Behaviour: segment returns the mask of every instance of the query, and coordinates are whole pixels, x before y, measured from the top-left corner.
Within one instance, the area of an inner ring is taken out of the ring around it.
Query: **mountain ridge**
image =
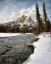
[[[15,25],[21,28],[22,27],[29,27],[33,28],[31,27],[35,28],[36,27],[36,23],[32,20],[31,15],[30,17],[23,15],[19,17],[15,20],[7,23],[2,24],[5,26],[8,26],[6,25],[10,26],[14,26]]]

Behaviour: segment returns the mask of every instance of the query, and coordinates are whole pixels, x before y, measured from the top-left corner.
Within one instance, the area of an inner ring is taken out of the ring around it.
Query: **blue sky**
[[[34,21],[35,21],[36,17],[36,7],[35,9],[36,3],[39,5],[40,14],[42,15],[43,13],[43,8],[42,10],[43,1],[46,5],[46,11],[49,19],[51,20],[50,16],[51,18],[51,0],[0,0],[0,24],[3,23],[14,20],[14,19],[18,19],[16,18],[18,17],[24,14],[24,15],[31,16]]]

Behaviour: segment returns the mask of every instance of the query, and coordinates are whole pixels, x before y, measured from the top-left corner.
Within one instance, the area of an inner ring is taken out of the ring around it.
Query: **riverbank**
[[[39,40],[35,42],[33,42],[33,45],[37,48],[34,49],[34,53],[30,55],[30,57],[22,64],[51,64],[51,59],[50,61],[51,57],[51,40],[50,33],[45,33],[45,35],[44,37],[44,33],[42,34],[41,34],[36,38],[39,38]]]

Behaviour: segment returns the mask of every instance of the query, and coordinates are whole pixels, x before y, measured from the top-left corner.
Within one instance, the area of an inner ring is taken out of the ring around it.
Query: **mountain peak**
[[[20,16],[23,18],[27,18],[28,17],[24,15]]]
[[[24,20],[28,17],[24,15],[22,15],[22,16],[17,18],[16,20],[17,22],[21,21],[24,22]]]
[[[23,27],[25,25],[27,27],[31,27],[29,28],[34,27],[35,27],[36,24],[35,23],[32,19],[30,15],[30,17],[23,15],[22,16],[17,18],[16,21],[14,21],[4,24],[7,25],[12,26],[16,25],[20,27]]]
[[[17,18],[16,21],[17,22],[21,22],[19,21],[24,22],[28,22],[33,21],[34,22],[31,17],[30,15],[30,17],[23,15],[22,16]]]

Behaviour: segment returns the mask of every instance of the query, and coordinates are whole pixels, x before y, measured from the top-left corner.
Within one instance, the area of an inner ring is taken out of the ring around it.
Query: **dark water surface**
[[[12,37],[3,37],[1,38],[0,36],[0,64],[22,64],[32,53],[31,49],[28,48],[28,45],[33,43],[36,37],[34,34],[21,34],[23,35],[19,35]]]

